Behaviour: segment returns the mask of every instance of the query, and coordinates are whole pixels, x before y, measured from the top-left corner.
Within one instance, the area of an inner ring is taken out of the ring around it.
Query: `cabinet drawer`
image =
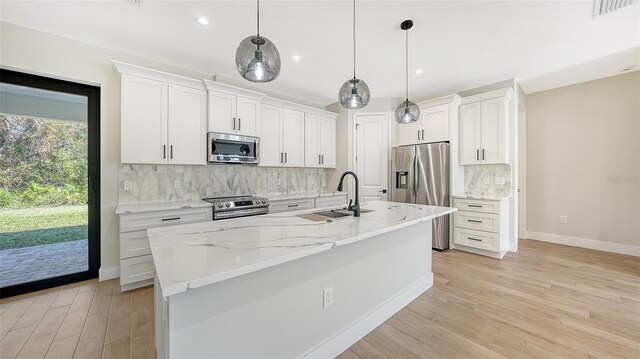
[[[315,206],[315,202],[313,198],[309,198],[305,199],[286,200],[276,201],[272,201],[269,208],[269,213],[277,213],[284,212],[301,210],[306,209],[313,209]]]
[[[454,228],[454,236],[453,243],[490,251],[499,252],[500,250],[500,235],[496,233],[492,233],[460,228]]]
[[[151,253],[149,241],[146,230],[139,231],[127,232],[120,234],[120,259],[135,257],[143,255],[146,255]]]
[[[500,218],[499,214],[463,211],[454,212],[454,226],[457,227],[486,231],[498,233],[500,229]]]
[[[120,215],[120,232],[127,232],[143,230],[151,228],[176,225],[180,224],[202,222],[212,220],[212,207],[204,207],[202,208],[189,208],[177,210],[136,213]]]
[[[454,207],[461,211],[483,212],[486,213],[500,213],[500,201],[477,200],[469,199],[464,199],[454,198]]]
[[[152,255],[146,255],[138,257],[120,260],[120,285],[124,285],[141,281],[154,278],[155,274],[154,264]]]
[[[320,197],[315,199],[315,207],[317,208],[330,207],[342,206],[347,205],[347,196],[346,194],[344,195],[333,196],[325,197]]]

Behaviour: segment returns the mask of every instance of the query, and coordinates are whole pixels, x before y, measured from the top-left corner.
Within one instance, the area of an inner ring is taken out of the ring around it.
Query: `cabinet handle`
[[[481,208],[482,208],[482,205],[477,205],[469,204],[468,207]]]
[[[418,138],[416,139],[420,140],[420,130],[416,131],[418,132]]]
[[[174,217],[172,218],[163,218],[162,220],[163,222],[167,221],[180,220],[181,217]]]
[[[421,130],[422,134],[422,140],[424,140],[424,129]]]
[[[284,163],[287,163],[288,161],[287,153],[284,153],[285,159]]]
[[[294,204],[286,206],[289,208],[297,207],[300,205],[296,204]]]
[[[479,149],[477,149],[476,152],[476,158],[479,162],[480,159],[479,158]]]
[[[322,164],[324,164],[324,155],[321,155],[322,159]]]
[[[478,223],[482,223],[482,221],[478,220],[466,220],[469,222]]]
[[[238,118],[238,131],[241,131],[241,118]]]
[[[236,126],[235,122],[236,118],[235,117],[232,119],[233,123],[233,130],[235,131],[236,130]]]
[[[467,237],[467,239],[475,241],[481,241],[483,240],[471,237]]]
[[[280,156],[280,163],[283,163],[283,154],[281,151]]]
[[[483,149],[482,152],[482,159],[485,160],[485,149]]]
[[[166,159],[166,145],[163,145],[163,159]]]
[[[170,145],[170,158],[173,159],[173,145]]]
[[[318,164],[321,164],[321,155],[318,155]]]

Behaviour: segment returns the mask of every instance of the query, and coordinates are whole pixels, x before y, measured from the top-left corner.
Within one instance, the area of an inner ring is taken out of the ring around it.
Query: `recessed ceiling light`
[[[198,17],[198,22],[202,25],[208,25],[209,23],[208,19],[204,17],[200,17],[199,19]]]
[[[632,70],[636,67],[633,65],[630,65],[623,67],[619,69],[619,72],[627,72]]]
[[[422,74],[423,73],[423,69],[417,69],[416,72],[416,74]]]
[[[298,61],[302,58],[298,55],[295,55],[291,58],[295,61]]]

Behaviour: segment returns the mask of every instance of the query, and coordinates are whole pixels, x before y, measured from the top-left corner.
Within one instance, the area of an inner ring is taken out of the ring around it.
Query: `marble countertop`
[[[119,205],[116,209],[116,214],[121,215],[121,214],[136,213],[169,210],[183,209],[188,208],[193,208],[210,207],[213,205],[211,203],[197,199],[199,200],[168,202],[158,203],[136,204],[131,204]]]
[[[364,213],[358,218],[351,216],[317,222],[296,216],[323,210],[316,209],[182,225],[149,229],[148,233],[158,281],[165,297],[226,280],[342,246],[455,212],[454,208],[376,201],[363,204],[361,208],[373,210],[374,212]]]
[[[512,196],[511,194],[499,195],[494,195],[472,194],[464,194],[462,195],[452,195],[453,198],[466,199],[487,200],[494,200],[498,201],[511,198]]]

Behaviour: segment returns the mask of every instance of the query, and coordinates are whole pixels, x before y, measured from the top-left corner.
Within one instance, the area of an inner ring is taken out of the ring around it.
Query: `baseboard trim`
[[[419,280],[397,295],[381,305],[347,328],[337,334],[303,356],[306,358],[334,358],[347,349],[392,316],[401,309],[410,303],[431,287],[433,286],[433,273],[430,273]]]
[[[99,281],[109,280],[111,279],[118,278],[120,275],[120,270],[119,266],[114,266],[110,267],[101,267],[99,270]]]
[[[621,254],[636,256],[640,256],[640,246],[609,242],[570,236],[539,232],[527,231],[527,239],[535,240],[559,244],[577,247],[581,247],[591,249]]]

